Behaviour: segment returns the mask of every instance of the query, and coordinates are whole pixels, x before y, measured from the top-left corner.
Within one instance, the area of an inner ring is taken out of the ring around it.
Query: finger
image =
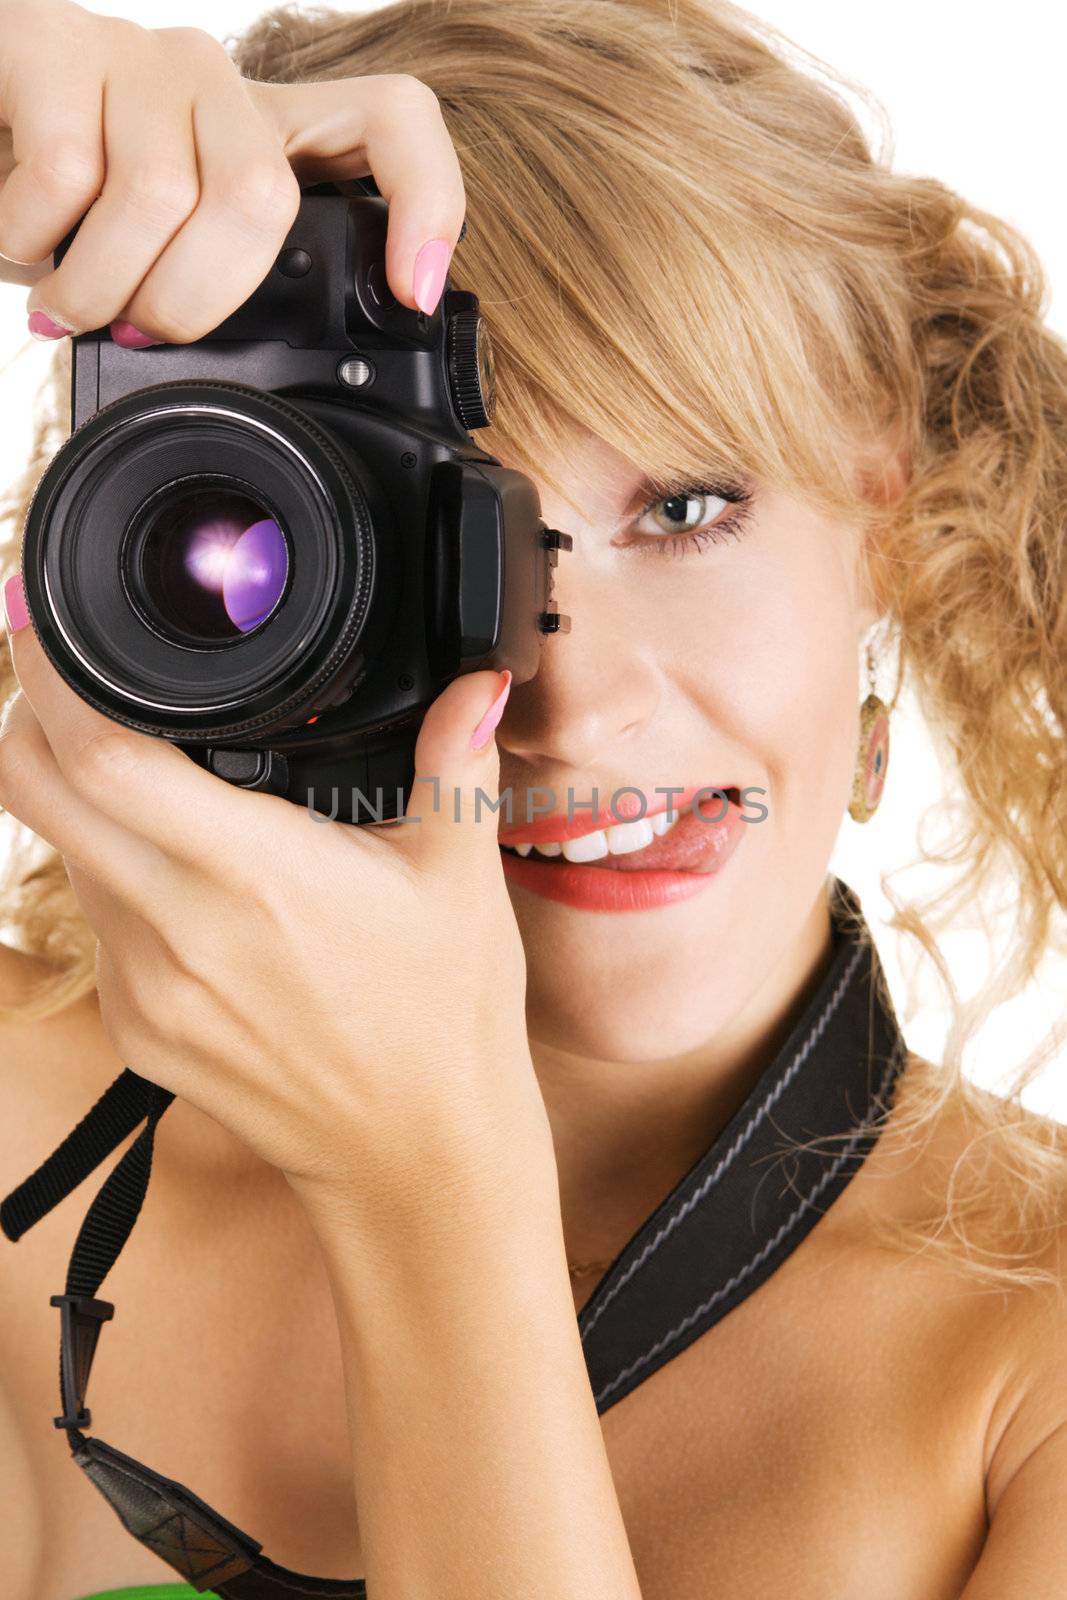
[[[46,736],[25,693],[20,691],[9,701],[0,731],[0,805],[62,854],[69,869],[72,865],[107,895],[114,895],[138,911],[158,904],[163,888],[164,861],[159,851],[102,815],[70,787],[60,770]]]
[[[72,690],[48,660],[32,628],[24,625],[11,634],[10,643],[16,676],[43,730],[60,772],[72,790],[104,816],[147,841],[172,858],[202,865],[217,854],[220,839],[241,842],[252,851],[262,805],[269,806],[274,797],[234,791],[225,781],[205,771],[168,741],[130,729],[99,713]],[[272,807],[268,824],[276,821]]]
[[[242,81],[220,49],[221,65],[203,74],[203,89],[195,95],[190,111],[200,175],[200,202],[153,264],[127,305],[123,316],[146,336],[183,344],[205,336],[245,302],[267,276],[300,210],[300,185],[283,152],[278,137],[255,108]]]
[[[72,20],[73,36],[57,37],[53,16],[45,11],[38,27],[29,24],[21,34],[13,31],[5,39],[5,53],[10,47],[6,73],[0,77],[0,117],[10,128],[14,163],[0,191],[0,255],[21,264],[42,262],[92,204],[101,189],[105,175],[102,132],[103,63],[96,64],[98,47],[92,29]]]
[[[405,813],[405,832],[415,837],[417,849],[434,848],[446,838],[464,837],[497,856],[499,759],[494,735],[511,689],[511,672],[477,672],[454,679],[428,709],[419,730],[414,755],[415,776]]]
[[[464,222],[465,196],[461,167],[436,96],[422,80],[402,74],[386,74],[306,84],[248,84],[255,102],[276,127],[285,154],[303,182],[372,175],[389,208],[385,267],[388,283],[397,300],[415,310],[415,262],[424,244],[442,239],[448,249],[439,253],[440,282]]]
[[[200,186],[188,93],[156,35],[139,29],[137,43],[107,76],[104,99],[105,179],[101,193],[88,212],[61,263],[50,276],[36,284],[27,302],[29,312],[39,309],[76,333],[108,326],[121,313],[199,202]]]
[[[0,282],[30,287],[50,273],[51,269],[47,262],[24,264],[10,262],[0,257]]]

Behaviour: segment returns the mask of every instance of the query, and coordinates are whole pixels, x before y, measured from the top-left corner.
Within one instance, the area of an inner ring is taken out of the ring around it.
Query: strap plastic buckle
[[[101,1325],[114,1316],[114,1305],[106,1301],[81,1296],[63,1294],[50,1297],[50,1304],[61,1310],[61,1371],[63,1415],[53,1419],[55,1428],[87,1428],[91,1422],[91,1412],[83,1405]]]

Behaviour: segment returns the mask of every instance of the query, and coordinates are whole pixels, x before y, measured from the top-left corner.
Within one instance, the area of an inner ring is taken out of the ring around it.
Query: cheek
[[[718,731],[715,746],[736,755],[741,780],[767,787],[769,795],[760,797],[787,832],[807,827],[830,850],[848,800],[855,758],[858,705],[857,627],[852,591],[832,561],[820,567],[810,562],[796,572],[777,571],[774,581],[752,582],[729,598],[717,596],[714,629],[704,625],[700,646],[690,633],[693,665],[690,682],[701,703],[707,726]]]

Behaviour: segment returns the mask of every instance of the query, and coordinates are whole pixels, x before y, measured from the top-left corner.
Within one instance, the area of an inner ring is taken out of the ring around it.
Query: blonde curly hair
[[[718,469],[750,476],[854,522],[869,542],[901,673],[927,723],[958,801],[950,844],[920,858],[944,869],[940,891],[904,904],[881,876],[895,931],[912,937],[943,983],[953,1018],[941,1067],[910,1071],[893,1117],[918,1142],[950,1101],[967,1119],[969,1137],[943,1204],[921,1222],[884,1222],[886,1241],[937,1253],[993,1287],[1052,1281],[1039,1256],[1065,1215],[1067,1163],[1061,1126],[1024,1108],[1019,1096],[1060,1043],[1058,1025],[1022,1063],[1004,1095],[979,1092],[963,1071],[964,1048],[993,1010],[1026,987],[1050,952],[1063,953],[1067,881],[1067,347],[1045,324],[1048,284],[1031,244],[1014,228],[933,179],[894,172],[887,115],[875,99],[767,24],[720,0],[403,0],[362,15],[283,4],[226,45],[247,78],[284,82],[409,72],[435,90],[465,173],[468,232],[452,264],[453,281],[478,293],[494,337],[498,415],[478,442],[568,496],[553,472],[563,431],[579,425],[607,441],[662,487]],[[95,940],[80,914],[60,857],[23,838],[7,863],[0,904],[22,947],[46,959],[50,975],[16,1012],[22,1019],[47,1015],[93,989]],[[972,999],[958,996],[937,936],[1005,889],[1014,915],[1011,950]],[[3,574],[16,570],[26,503],[44,465],[65,436],[70,351],[61,346],[40,408],[32,460],[4,503]],[[854,477],[855,452],[888,442],[909,464],[906,487],[890,503]],[[847,97],[863,102],[881,131],[875,151]],[[16,689],[8,652],[2,652],[0,696]]]

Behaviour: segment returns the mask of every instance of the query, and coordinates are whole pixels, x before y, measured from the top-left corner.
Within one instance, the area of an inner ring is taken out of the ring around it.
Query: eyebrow
[[[605,490],[603,498],[606,503],[605,514],[611,521],[620,523],[662,498],[666,498],[679,492],[684,487],[698,481],[696,477],[665,482],[658,482],[648,475],[641,475],[628,499],[619,504],[612,499],[609,491]]]
[[[647,474],[642,474],[637,481],[629,499],[616,509],[614,504],[609,505],[607,514],[619,523],[658,500],[671,497],[686,488],[700,484],[712,492],[722,494],[724,498],[738,500],[752,496],[754,488],[729,473],[710,467],[686,475],[656,479]],[[610,499],[610,489],[605,489],[604,500]]]

